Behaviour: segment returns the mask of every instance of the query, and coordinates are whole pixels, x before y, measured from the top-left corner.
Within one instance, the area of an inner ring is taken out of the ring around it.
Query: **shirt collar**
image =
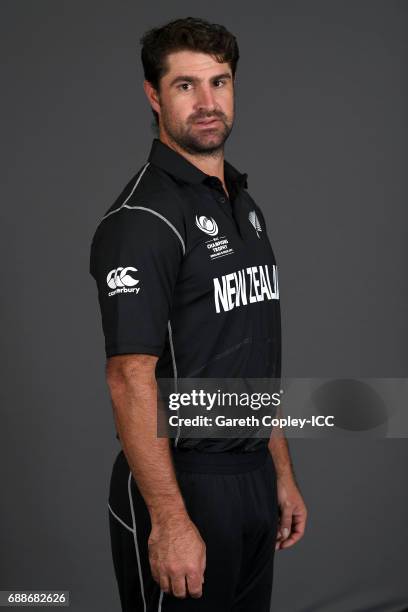
[[[201,183],[208,179],[210,175],[203,172],[183,156],[157,138],[156,137],[153,141],[150,153],[148,159],[149,162],[161,168],[170,174],[188,183],[197,184]],[[224,159],[224,172],[226,180],[235,184],[240,187],[242,186],[247,188],[247,173],[241,173]]]

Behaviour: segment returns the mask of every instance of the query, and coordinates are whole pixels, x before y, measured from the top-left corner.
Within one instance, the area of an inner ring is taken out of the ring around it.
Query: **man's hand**
[[[199,598],[202,594],[202,584],[204,580],[204,572],[206,564],[206,546],[198,530],[192,521],[187,516],[178,516],[153,522],[148,542],[150,564],[153,577],[163,591],[172,594],[177,597],[184,598],[188,595],[194,598]]]
[[[275,550],[288,548],[300,540],[304,534],[307,515],[307,510],[305,504],[294,479],[290,476],[277,478],[277,487],[278,503],[280,511],[280,517]]]

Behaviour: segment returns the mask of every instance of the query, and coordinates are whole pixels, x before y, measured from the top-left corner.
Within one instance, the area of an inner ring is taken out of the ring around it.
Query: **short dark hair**
[[[166,58],[169,53],[184,50],[190,50],[210,54],[220,63],[225,62],[229,64],[234,78],[239,57],[239,50],[237,41],[234,35],[221,25],[212,23],[199,18],[188,17],[172,21],[160,27],[151,29],[144,34],[140,41],[142,45],[141,56],[145,80],[149,81],[156,91],[159,91],[160,80],[167,71]],[[159,122],[158,114],[152,109],[157,126]]]

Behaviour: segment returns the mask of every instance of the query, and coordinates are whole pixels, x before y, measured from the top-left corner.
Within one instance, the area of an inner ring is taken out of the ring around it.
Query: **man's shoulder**
[[[184,209],[182,200],[177,197],[177,191],[172,186],[172,181],[167,179],[158,168],[147,162],[141,167],[127,183],[113,203],[105,212],[98,222],[92,241],[92,245],[103,236],[110,237],[114,240],[130,236],[135,232],[145,232],[150,233],[152,241],[158,233],[171,231],[184,244],[185,225],[184,220]]]
[[[143,206],[163,215],[176,215],[183,212],[183,203],[181,198],[177,197],[177,189],[173,180],[165,173],[161,170],[147,161],[127,183],[113,203],[104,214],[103,219],[104,219],[120,210],[143,210]]]

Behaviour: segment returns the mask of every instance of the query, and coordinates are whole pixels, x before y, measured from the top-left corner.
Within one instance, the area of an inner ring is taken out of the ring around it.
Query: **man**
[[[275,548],[288,548],[303,536],[307,512],[292,472],[286,441],[282,436],[268,438],[169,438],[157,436],[157,379],[205,378],[280,377],[280,314],[276,263],[266,232],[264,216],[247,191],[247,178],[224,159],[224,144],[232,128],[234,116],[234,78],[239,55],[236,40],[224,27],[189,17],[149,31],[142,39],[142,60],[145,74],[144,89],[160,131],[146,161],[101,220],[92,241],[91,272],[97,282],[107,357],[107,379],[112,401],[117,434],[122,446],[113,467],[109,496],[109,515],[113,559],[123,611],[156,611],[201,610],[241,612],[269,612]]]

